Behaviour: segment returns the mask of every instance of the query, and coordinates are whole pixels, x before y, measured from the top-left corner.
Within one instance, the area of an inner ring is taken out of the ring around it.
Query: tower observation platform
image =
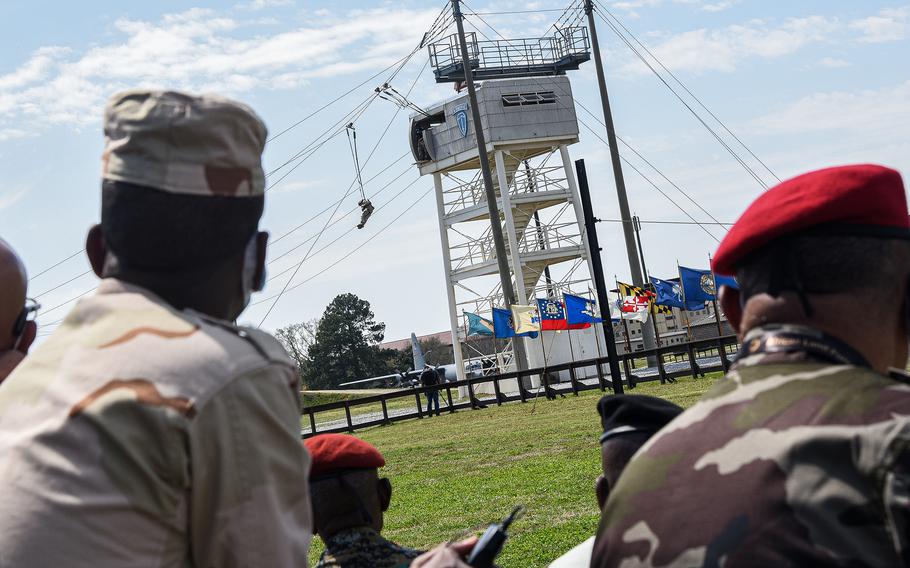
[[[557,30],[553,36],[542,38],[532,38],[478,41],[476,33],[466,34],[470,65],[476,80],[533,76],[564,75],[566,71],[578,69],[580,64],[590,60],[590,44],[586,27],[568,27]],[[457,35],[452,35],[429,45],[429,56],[437,83],[463,81],[465,76]]]

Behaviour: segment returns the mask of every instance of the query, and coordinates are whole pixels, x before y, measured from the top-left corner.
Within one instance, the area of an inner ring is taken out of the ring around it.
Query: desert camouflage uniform
[[[21,365],[0,388],[0,567],[69,567],[305,567],[312,524],[307,483],[309,460],[300,442],[297,374],[279,343],[261,331],[238,328],[191,311],[177,312],[147,290],[106,278],[95,295],[80,301],[56,332]]]
[[[903,376],[887,377],[861,366],[836,364],[804,350],[788,353],[758,353],[739,360],[726,379],[649,441],[623,473],[605,508],[591,566],[906,566],[910,558],[910,390]],[[745,344],[762,340],[767,330],[757,329],[745,337]],[[803,327],[780,326],[785,332],[818,333]]]
[[[421,554],[421,551],[402,547],[382,537],[378,532],[371,528],[365,527],[339,532],[330,538],[316,568],[398,568],[410,566],[412,560]]]

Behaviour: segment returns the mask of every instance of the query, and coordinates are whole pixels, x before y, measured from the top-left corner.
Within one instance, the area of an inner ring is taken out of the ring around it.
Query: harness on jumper
[[[356,227],[361,230],[366,224],[375,209],[370,200],[366,197],[363,184],[361,171],[357,149],[356,136],[356,129],[351,122],[345,127],[352,156],[354,162],[356,174],[356,178],[360,193],[362,199],[357,203],[361,210],[361,218],[360,223]]]

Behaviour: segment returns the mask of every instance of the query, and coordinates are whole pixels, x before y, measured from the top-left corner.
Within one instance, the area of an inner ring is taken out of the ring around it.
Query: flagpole
[[[622,306],[621,305],[619,310],[620,314],[620,318],[624,329],[626,347],[629,358],[624,359],[624,364],[630,389],[635,387],[632,377],[631,367],[630,362],[633,352],[631,344],[629,328],[623,314]],[[619,284],[616,276],[614,273],[614,283],[619,291]],[[624,297],[621,292],[620,292],[620,298]]]
[[[711,266],[712,258],[709,252],[709,267],[714,285],[714,297],[712,301],[713,305],[715,318],[718,332],[718,354],[720,358],[723,371],[726,372],[729,366],[725,356],[724,347],[721,338],[723,335],[722,325],[719,313],[717,298],[719,293],[716,280],[716,276]]]

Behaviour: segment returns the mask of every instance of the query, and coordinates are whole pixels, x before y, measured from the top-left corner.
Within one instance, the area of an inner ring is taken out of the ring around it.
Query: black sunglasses
[[[18,337],[22,335],[28,322],[34,318],[41,306],[33,299],[27,298],[24,306],[14,323],[13,330],[13,336]]]

